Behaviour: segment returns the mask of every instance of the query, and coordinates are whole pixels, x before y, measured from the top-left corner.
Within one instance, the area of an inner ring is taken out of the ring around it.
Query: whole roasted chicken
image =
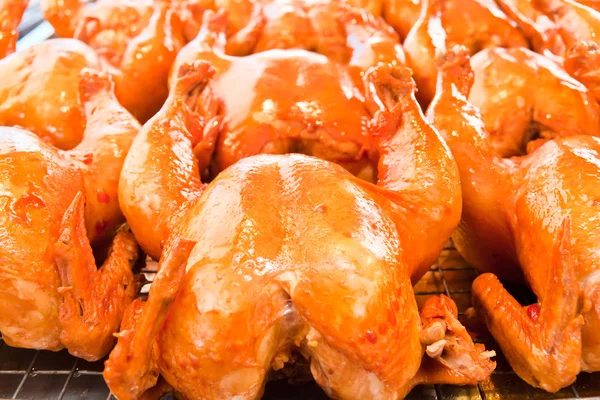
[[[528,153],[522,157],[503,158],[494,150],[488,133],[476,107],[467,100],[474,79],[466,49],[455,48],[442,62],[437,94],[428,112],[428,117],[444,136],[459,166],[463,198],[463,213],[461,222],[453,237],[455,245],[466,260],[483,272],[488,271],[500,276],[514,279],[522,275],[537,297],[537,303],[523,307],[503,287],[495,275],[488,273],[479,276],[473,283],[473,298],[476,307],[516,373],[531,385],[550,391],[556,391],[573,382],[580,371],[600,371],[600,184],[600,137],[577,135],[533,142],[527,147]]]
[[[203,26],[197,38],[188,44],[178,55],[174,67],[200,60],[210,61],[217,72],[204,97],[197,101],[197,107],[212,113],[214,122],[208,125],[207,133],[195,152],[203,172],[213,156],[212,172],[217,173],[244,157],[260,153],[280,154],[294,152],[317,156],[344,165],[353,172],[370,180],[374,179],[374,165],[377,159],[369,146],[368,133],[373,108],[365,94],[362,77],[367,69],[379,62],[401,64],[403,60],[401,48],[395,36],[373,34],[366,13],[356,13],[351,9],[345,9],[345,16],[366,17],[366,26],[356,19],[348,19],[348,37],[325,38],[319,46],[320,53],[331,55],[342,50],[349,55],[344,64],[318,53],[302,50],[269,50],[242,57],[228,56],[225,51],[228,44],[226,37],[227,19],[225,15],[206,11]]]
[[[122,105],[130,111],[135,117],[144,122],[160,109],[168,94],[168,73],[177,53],[186,42],[186,34],[194,35],[197,31],[197,20],[203,9],[200,2],[183,0],[179,1],[155,0],[101,0],[89,6],[82,0],[41,0],[45,16],[60,37],[72,37],[87,43],[96,51],[103,62],[107,64],[114,81],[117,97]]]
[[[70,126],[69,138],[81,137],[80,142],[70,150],[63,151],[31,132],[15,127],[0,127],[0,229],[2,240],[0,251],[0,331],[5,342],[12,346],[60,351],[64,346],[74,355],[93,361],[104,356],[114,344],[113,333],[118,330],[124,310],[137,293],[132,268],[138,256],[138,247],[131,233],[122,229],[116,236],[103,267],[97,271],[90,244],[100,244],[111,238],[115,229],[124,221],[117,200],[117,187],[123,159],[140,127],[137,122],[116,100],[111,82],[106,73],[96,69],[92,50],[71,40],[59,40],[42,44],[21,53],[16,53],[2,61],[2,69],[26,59],[29,63],[2,82],[2,90],[14,94],[2,100],[3,124],[31,126],[38,132],[60,126],[69,115],[82,124]],[[17,121],[4,118],[10,113],[23,113]],[[44,90],[44,84],[56,93],[56,98]],[[79,125],[82,132],[74,132]]]
[[[0,0],[0,59],[14,52],[16,48],[16,44],[18,39],[18,27],[24,13],[28,5],[28,0]]]
[[[493,47],[528,47],[527,41],[523,35],[517,28],[495,4],[492,0],[423,0],[421,13],[419,18],[412,26],[404,42],[408,65],[413,69],[418,89],[417,97],[421,104],[426,107],[432,99],[435,93],[437,72],[436,59],[447,46],[464,45],[474,54],[486,48]]]
[[[113,393],[121,399],[136,398],[155,384],[159,373],[179,392],[189,399],[259,399],[269,370],[282,368],[295,350],[310,360],[313,377],[332,396],[345,399],[396,399],[404,396],[415,383],[448,382],[471,385],[488,376],[494,366],[482,345],[475,345],[457,319],[454,302],[443,296],[429,300],[419,318],[411,282],[419,279],[434,261],[460,216],[460,196],[456,166],[437,132],[427,124],[413,95],[414,87],[408,68],[381,64],[364,75],[369,103],[378,110],[369,127],[374,148],[380,153],[377,185],[360,180],[336,164],[304,155],[262,155],[245,158],[218,175],[207,187],[201,183],[198,163],[193,151],[214,119],[208,110],[199,116],[190,100],[208,94],[208,79],[216,72],[204,62],[183,65],[164,108],[141,130],[126,161],[120,181],[120,203],[142,247],[155,258],[162,257],[147,303],[137,302],[127,314],[117,345],[106,363],[104,375]]]

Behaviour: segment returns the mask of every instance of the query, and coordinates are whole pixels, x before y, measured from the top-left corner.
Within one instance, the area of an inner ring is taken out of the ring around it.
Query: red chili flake
[[[107,222],[103,220],[101,220],[96,223],[95,228],[97,234],[101,234],[104,233],[107,227]]]
[[[384,335],[386,334],[388,327],[385,323],[381,323],[378,328],[378,330],[379,334]]]
[[[539,304],[535,303],[536,304],[529,305],[527,308],[527,314],[530,319],[534,322],[535,322],[539,319],[540,313],[540,308]]]
[[[110,195],[103,190],[101,188],[99,191],[98,189],[97,198],[98,202],[102,203],[106,203],[105,204],[110,202]]]
[[[372,344],[375,344],[377,340],[377,335],[373,332],[371,330],[367,330],[365,335],[367,340]]]
[[[83,156],[83,163],[87,165],[91,165],[93,161],[93,155],[92,153],[88,153]]]

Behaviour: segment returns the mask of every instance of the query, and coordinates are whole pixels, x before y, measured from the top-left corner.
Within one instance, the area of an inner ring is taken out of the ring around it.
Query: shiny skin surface
[[[506,14],[511,19],[517,23],[519,27],[527,37],[531,43],[533,50],[548,57],[561,56],[565,52],[566,47],[558,27],[538,6],[537,0],[496,0],[497,4]]]
[[[241,5],[237,3],[224,8],[227,12],[227,29],[228,37],[226,51],[227,55],[240,56],[272,49],[303,49],[317,52],[341,63],[348,63],[352,57],[357,58],[357,54],[366,53],[365,57],[371,58],[378,56],[389,61],[398,59],[405,61],[396,33],[383,20],[372,15],[366,10],[354,7],[347,3],[339,0],[328,1],[322,0],[264,0],[262,1],[249,1]]]
[[[143,0],[102,0],[88,6],[81,0],[42,0],[42,6],[46,19],[53,25],[59,36],[76,38],[91,46],[102,60],[108,64],[116,86],[116,93],[119,100],[135,117],[144,122],[157,112],[166,98],[168,91],[167,82],[169,69],[177,53],[187,41],[185,37],[187,25],[192,24],[197,11],[197,3],[181,1]]]
[[[565,54],[564,61],[564,68],[570,75],[585,85],[595,97],[600,103],[600,76],[597,71],[600,71],[600,46],[593,42],[587,42],[581,41],[574,46]]]
[[[526,143],[537,136],[544,138],[575,135],[598,135],[600,131],[600,108],[593,94],[583,85],[574,79],[557,64],[543,56],[523,48],[490,48],[472,56],[471,65],[474,71],[474,83],[469,95],[469,101],[479,109],[492,143],[499,155],[506,157],[524,154]]]
[[[147,302],[133,306],[119,340],[106,365],[104,376],[112,391],[121,399],[136,398],[155,383],[159,373],[188,399],[260,399],[268,370],[282,368],[294,349],[310,359],[312,376],[332,396],[345,399],[395,399],[404,396],[414,384],[433,381],[472,384],[489,374],[494,366],[481,346],[475,346],[457,320],[454,303],[445,297],[429,302],[419,317],[411,285],[426,272],[460,217],[457,168],[436,131],[427,124],[413,95],[414,86],[408,69],[381,65],[365,73],[366,87],[380,109],[372,121],[372,140],[380,155],[377,185],[360,180],[336,164],[300,154],[254,156],[241,160],[218,175],[207,187],[202,185],[193,151],[205,131],[187,100],[208,88],[208,80],[214,72],[207,63],[198,62],[184,66],[162,111],[141,130],[126,161],[120,183],[120,203],[142,247],[161,262]],[[203,123],[210,123],[211,115],[204,115]],[[447,353],[432,351],[448,347]],[[148,235],[150,225],[157,234]]]
[[[534,3],[539,10],[547,15],[555,24],[566,46],[567,51],[578,44],[581,41],[592,43],[600,44],[600,37],[600,12],[576,2],[568,0],[534,0]]]
[[[0,126],[20,126],[34,133],[51,145],[64,150],[72,149],[82,140],[86,124],[86,117],[83,109],[79,92],[80,79],[79,74],[83,68],[101,69],[100,62],[93,50],[79,41],[67,39],[57,39],[46,41],[10,56],[0,61],[0,76],[5,77],[0,86]]]
[[[384,0],[383,5],[383,17],[398,33],[404,40],[413,26],[417,21],[421,13],[422,5],[422,0]]]
[[[19,24],[28,4],[28,0],[0,0],[0,59],[14,52],[16,48],[16,44],[18,39],[18,28]]]
[[[437,70],[435,61],[440,52],[444,52],[445,46],[464,45],[474,54],[487,47],[528,47],[527,40],[514,24],[491,0],[431,0],[423,2],[422,9],[419,19],[413,25],[404,42],[408,65],[415,71],[415,80],[419,89],[416,96],[425,108],[432,99],[435,93]]]
[[[116,237],[104,266],[97,271],[90,243],[98,244],[109,239],[116,228],[123,220],[117,201],[117,185],[121,167],[126,153],[140,127],[133,117],[119,105],[113,93],[112,84],[106,74],[85,68],[81,73],[81,105],[86,124],[82,142],[70,151],[60,151],[28,131],[16,128],[0,127],[0,236],[3,244],[0,250],[0,331],[7,345],[39,349],[56,350],[66,347],[72,354],[90,360],[102,358],[113,345],[113,333],[118,329],[125,306],[131,302],[136,292],[131,268],[137,259],[138,247],[131,233],[122,230]]]
[[[213,173],[217,173],[244,157],[260,153],[280,154],[294,152],[317,156],[342,164],[352,171],[373,181],[375,159],[369,144],[368,125],[374,105],[368,104],[361,77],[368,68],[380,62],[399,64],[403,61],[401,48],[396,40],[386,42],[369,35],[370,30],[363,31],[360,24],[349,23],[359,34],[352,34],[350,58],[347,65],[336,62],[320,54],[301,50],[269,50],[242,57],[235,57],[225,54],[226,41],[225,37],[226,19],[224,15],[217,15],[207,12],[200,34],[181,51],[174,65],[175,71],[180,65],[198,60],[209,61],[218,72],[210,85],[210,101],[204,95],[198,102],[198,107],[211,108],[212,116],[219,125],[215,126],[218,136],[214,152]],[[327,54],[330,48],[337,52],[340,46],[327,47],[332,41],[326,40],[320,51]]]
[[[506,291],[496,277],[490,273],[480,275],[472,285],[475,306],[516,372],[531,385],[550,391],[556,391],[573,382],[580,371],[600,371],[600,337],[598,329],[600,325],[600,200],[600,138],[576,135],[548,140],[528,146],[528,155],[504,159],[494,150],[477,108],[466,100],[474,78],[466,50],[456,48],[444,58],[436,98],[428,111],[428,116],[446,140],[459,166],[463,197],[463,215],[459,228],[453,236],[456,246],[464,257],[477,268],[509,279],[518,277],[518,268],[538,298],[536,304],[524,308]]]

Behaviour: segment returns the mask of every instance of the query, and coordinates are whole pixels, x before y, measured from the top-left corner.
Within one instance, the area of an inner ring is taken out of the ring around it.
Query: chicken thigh
[[[163,110],[141,130],[126,161],[120,183],[120,203],[144,250],[162,262],[146,303],[138,302],[131,308],[117,345],[107,361],[104,376],[112,391],[119,399],[134,399],[156,383],[159,372],[176,391],[191,399],[255,399],[261,396],[268,370],[282,368],[295,350],[310,360],[313,377],[331,396],[344,399],[395,399],[403,397],[413,385],[425,382],[450,382],[470,385],[488,376],[494,366],[482,345],[475,345],[457,320],[454,302],[443,296],[428,301],[419,317],[411,285],[426,272],[459,219],[461,202],[456,167],[446,147],[434,129],[426,123],[413,95],[414,85],[407,68],[381,64],[365,73],[366,95],[379,109],[372,121],[370,137],[380,155],[377,185],[360,180],[336,164],[304,155],[260,155],[246,158],[229,167],[207,186],[202,185],[193,151],[212,119],[211,114],[198,116],[188,100],[205,95],[212,69],[205,61],[183,66]]]
[[[104,72],[88,68],[79,68],[79,76],[62,86],[52,87],[56,92],[75,97],[73,85],[81,86],[81,94],[64,103],[64,114],[72,110],[68,104],[79,107],[84,126],[81,142],[70,151],[61,151],[32,133],[19,128],[1,127],[0,133],[0,229],[2,240],[0,251],[0,331],[5,342],[12,346],[60,351],[64,346],[74,355],[90,360],[100,359],[109,351],[114,342],[113,333],[118,330],[124,309],[134,298],[136,290],[132,267],[138,256],[138,247],[131,233],[123,229],[117,234],[103,267],[97,271],[90,244],[100,244],[110,239],[123,218],[117,201],[117,185],[124,157],[140,127],[137,122],[116,100],[111,82]],[[19,82],[22,95],[40,90],[39,77],[34,70],[29,78]],[[61,71],[52,71],[42,81],[59,75]],[[49,104],[35,103],[39,109],[49,109]],[[55,113],[49,113],[48,126],[52,126]],[[62,107],[54,101],[51,107]],[[54,50],[68,51],[60,46]],[[58,79],[53,85],[61,85]]]
[[[453,236],[454,243],[466,260],[483,272],[487,271],[512,280],[522,275],[537,297],[537,303],[523,307],[505,290],[494,274],[481,274],[473,283],[473,295],[475,306],[517,374],[531,385],[550,391],[556,391],[572,383],[580,371],[600,371],[600,219],[600,137],[577,135],[539,141],[528,147],[528,155],[503,159],[494,149],[478,110],[467,99],[474,79],[466,49],[456,48],[443,59],[436,97],[428,111],[428,117],[444,136],[458,163],[462,183],[463,209],[462,221]]]
[[[224,14],[206,12],[203,26],[197,38],[191,42],[180,52],[174,65],[176,69],[183,64],[201,60],[210,61],[218,73],[207,89],[211,94],[210,104],[197,103],[199,108],[211,108],[215,121],[210,127],[211,135],[206,135],[200,148],[205,152],[200,168],[204,170],[214,148],[212,172],[217,173],[242,158],[259,153],[278,154],[296,152],[316,156],[340,163],[355,173],[373,181],[376,160],[368,141],[368,124],[375,106],[366,98],[361,76],[369,67],[379,62],[401,64],[403,60],[401,47],[395,38],[371,36],[372,31],[356,21],[348,20],[349,38],[339,37],[335,40],[324,39],[318,49],[326,55],[348,46],[349,58],[342,64],[320,54],[303,50],[269,50],[242,57],[235,57],[225,54],[227,20]],[[354,11],[347,9],[343,16],[350,16]],[[363,12],[355,15],[370,19]]]
[[[91,46],[108,66],[115,82],[115,90],[120,103],[142,122],[150,118],[162,105],[168,94],[167,80],[170,67],[177,53],[186,42],[186,29],[194,25],[194,18],[198,18],[198,3],[189,1],[145,0],[101,0],[89,6],[83,0],[41,0],[45,16],[52,25],[60,37],[72,37],[80,40]]]

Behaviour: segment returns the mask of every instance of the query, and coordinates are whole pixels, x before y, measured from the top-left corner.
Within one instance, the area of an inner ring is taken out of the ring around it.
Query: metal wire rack
[[[0,399],[76,399],[85,398],[103,400],[113,399],[102,377],[103,361],[91,363],[72,357],[65,350],[57,353],[13,348],[5,344],[0,337]],[[447,385],[425,385],[416,387],[409,395],[408,399],[448,400],[453,399],[485,400],[498,399],[581,399],[600,398],[600,373],[591,374],[581,373],[577,382],[557,393],[551,394],[530,387],[513,372],[491,337],[482,337],[478,339],[485,344],[487,348],[497,350],[497,369],[489,379],[474,387],[463,387]],[[471,303],[471,283],[477,274],[460,256],[450,243],[443,251],[438,261],[415,287],[415,295],[420,308],[430,296],[445,294],[456,302],[461,316]],[[268,383],[263,400],[324,400],[328,398],[316,384],[291,385],[284,381],[277,381]],[[512,291],[524,305],[533,302],[533,296],[521,287],[515,287]],[[154,269],[150,267],[143,271],[150,279]]]
[[[6,345],[0,336],[0,399],[78,399],[109,400],[114,399],[102,378],[103,360],[92,363],[70,356],[65,350],[57,353],[14,348]],[[425,385],[416,387],[409,395],[408,399],[448,400],[453,399],[485,400],[498,399],[600,399],[600,373],[579,375],[577,382],[557,393],[551,394],[530,387],[513,372],[497,346],[490,337],[478,338],[489,349],[497,350],[497,368],[489,380],[482,382],[477,387],[462,387],[447,385]],[[473,268],[467,265],[450,243],[442,253],[438,261],[415,287],[415,294],[420,308],[433,295],[445,294],[455,301],[461,316],[471,303],[471,283],[477,274]],[[43,21],[39,7],[39,0],[32,0],[20,28],[21,39],[18,44],[19,51],[54,35],[51,25]],[[283,380],[268,383],[263,400],[326,400],[326,396],[316,384],[292,385]],[[516,288],[515,295],[522,304],[533,303],[534,297],[522,288]],[[144,271],[149,279],[153,272],[152,268]]]

